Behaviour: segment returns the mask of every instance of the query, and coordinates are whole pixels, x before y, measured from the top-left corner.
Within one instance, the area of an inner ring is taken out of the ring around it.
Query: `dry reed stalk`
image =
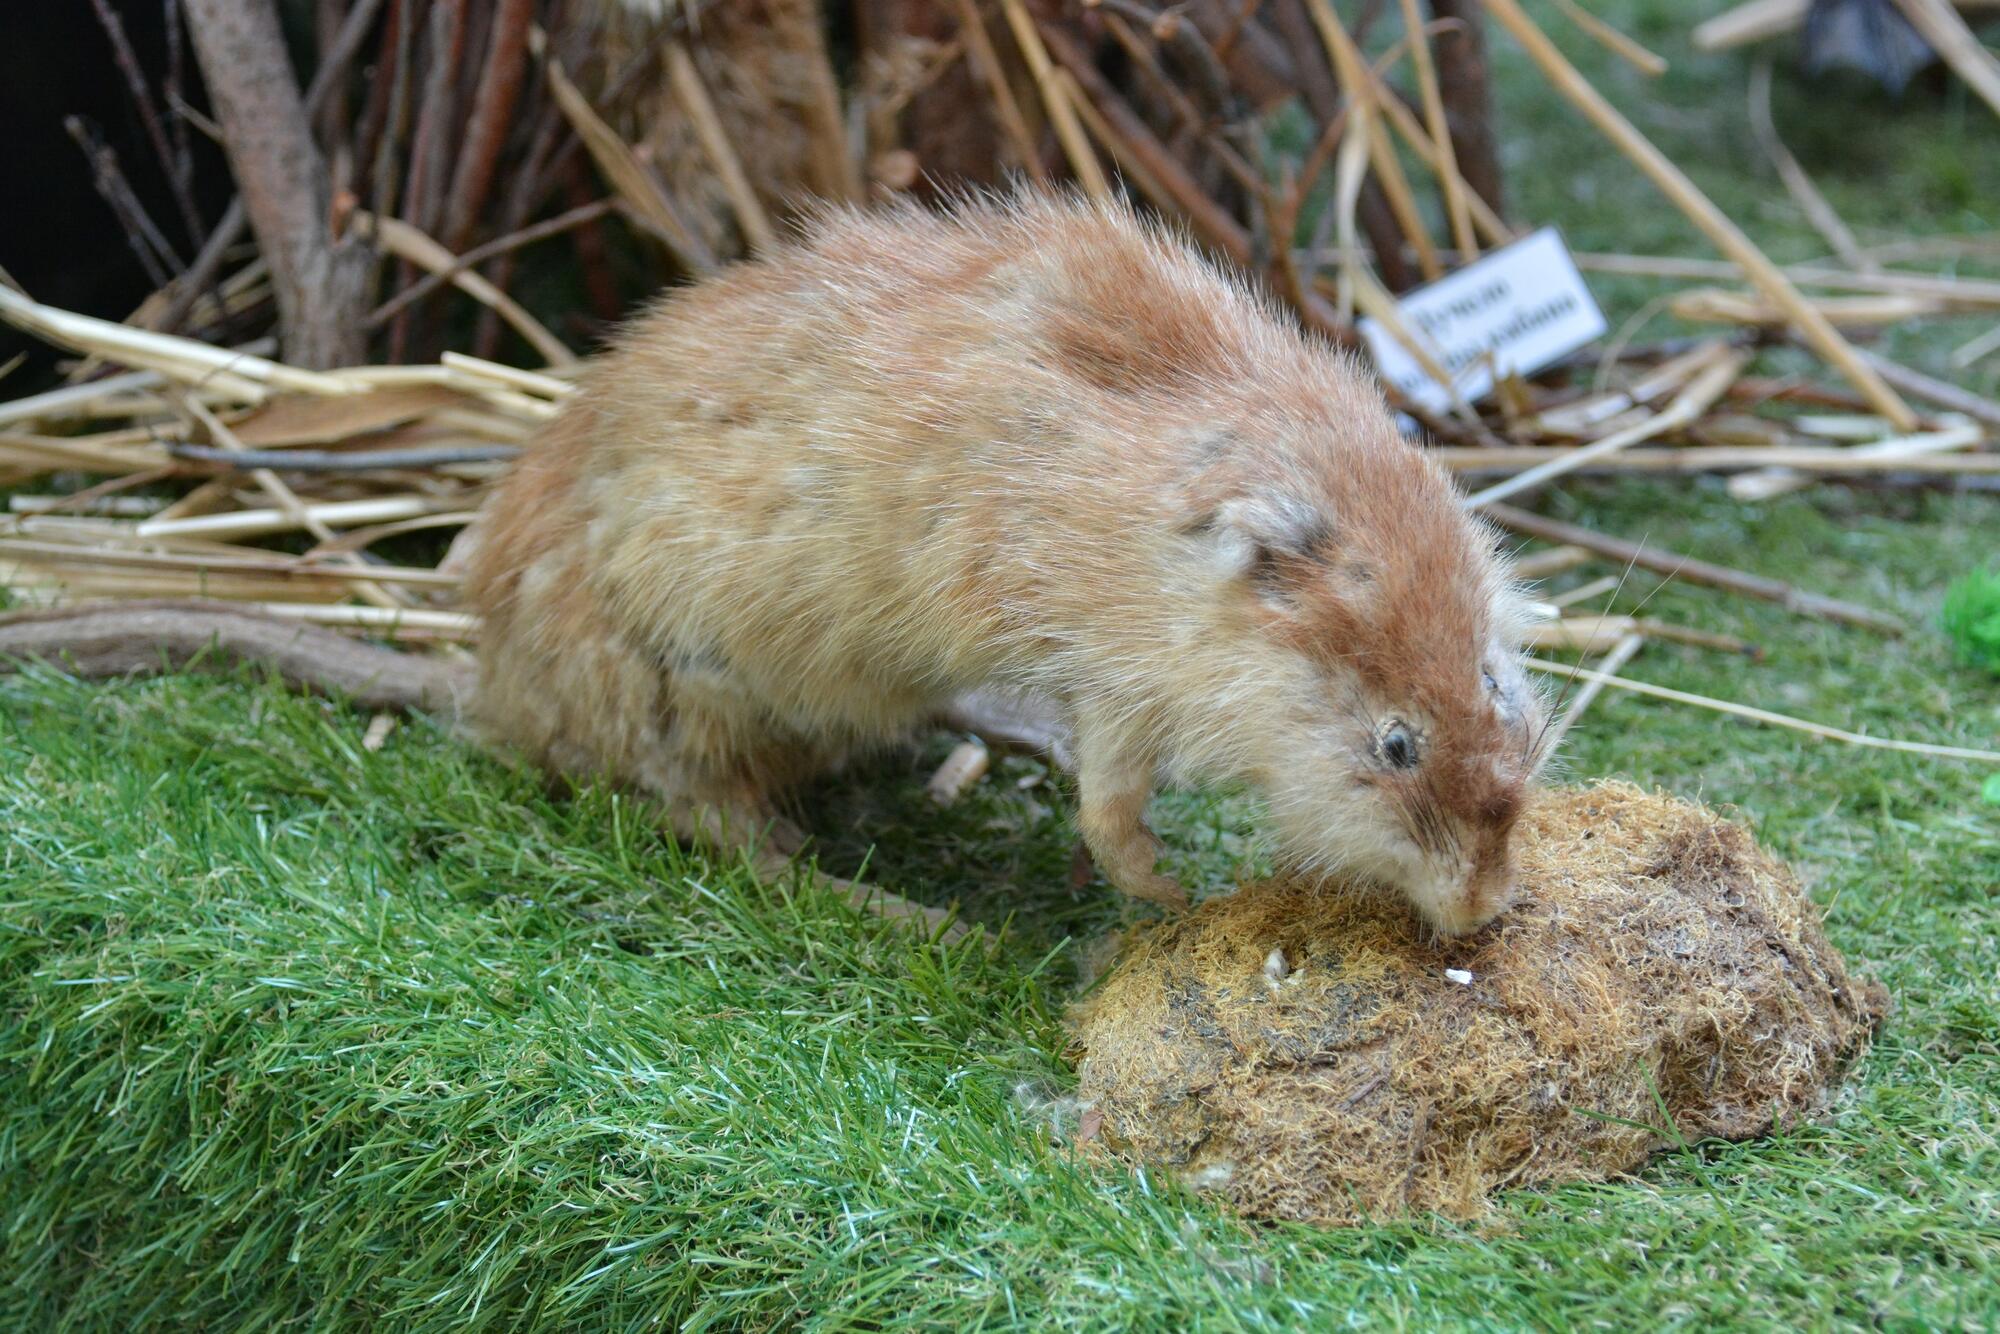
[[[954,805],[967,789],[981,780],[987,774],[990,763],[990,752],[984,743],[976,739],[959,743],[936,770],[926,784],[926,794],[936,804],[946,807]]]
[[[1513,231],[1457,167],[1455,161],[1447,165],[1443,153],[1411,113],[1391,91],[1378,84],[1375,102],[1385,113],[1390,124],[1405,143],[1432,172],[1441,176],[1448,166],[1458,174],[1460,191],[1478,233],[1484,237],[1488,246],[1497,247],[1514,239]],[[1460,260],[1472,257],[1467,253],[1453,257]]]
[[[748,179],[740,159],[718,115],[706,87],[684,43],[674,39],[666,45],[665,55],[668,78],[676,99],[693,126],[696,138],[723,188],[752,251],[768,251],[776,241],[775,232],[769,218]]]
[[[1557,6],[1567,18],[1604,47],[1649,78],[1657,78],[1670,68],[1666,60],[1631,37],[1584,8],[1573,0],[1556,0]]]
[[[479,619],[468,613],[404,607],[387,608],[305,603],[259,602],[258,611],[282,619],[300,620],[314,625],[360,628],[383,632],[393,638],[400,630],[420,630],[467,641],[477,639]]]
[[[1523,638],[1524,645],[1535,649],[1571,651],[1590,653],[1607,651],[1625,637],[1637,632],[1637,619],[1628,615],[1585,615],[1564,618],[1531,627]]]
[[[1859,358],[1847,340],[1806,301],[1779,268],[1691,180],[1621,114],[1577,71],[1514,0],[1485,0],[1488,13],[1505,26],[1562,93],[1665,193],[1773,302],[1785,310],[1815,350],[1883,414],[1907,431],[1917,429],[1918,417],[1887,383]]]
[[[1022,170],[1035,182],[1046,182],[1047,178],[1034,138],[1006,76],[1006,70],[991,40],[975,0],[954,0],[968,57],[977,76],[986,84],[1003,131],[1013,148]]]
[[[577,390],[574,383],[545,374],[514,367],[461,353],[448,350],[441,354],[440,363],[445,367],[544,399],[557,402],[569,397]]]
[[[1801,287],[1891,293],[1937,298],[1953,311],[2000,310],[2000,281],[1890,270],[1863,272],[1812,264],[1787,265],[1783,276]],[[1599,252],[1574,252],[1573,257],[1581,270],[1619,275],[1712,280],[1740,279],[1744,271],[1732,261]]]
[[[1207,194],[1177,158],[1105,80],[1083,50],[1058,28],[1046,32],[1047,49],[1062,67],[1051,72],[1051,78],[1073,77],[1076,82],[1063,85],[1076,93],[1075,108],[1114,157],[1163,211],[1180,214],[1203,240],[1241,266],[1254,263],[1253,238]]]
[[[71,438],[8,432],[0,434],[0,466],[28,469],[31,474],[68,469],[94,473],[127,473],[164,466],[169,459],[164,447],[158,445],[132,448],[109,447]]]
[[[1749,0],[1697,25],[1692,32],[1692,43],[1697,51],[1710,53],[1760,41],[1795,30],[1802,24],[1811,0]]]
[[[1954,369],[1965,369],[1994,351],[2000,349],[2000,324],[1961,345],[1950,354],[1949,361]]]
[[[1537,580],[1554,576],[1595,559],[1592,553],[1578,546],[1565,544],[1542,551],[1529,553],[1516,559],[1514,568],[1516,577],[1522,580]]]
[[[611,200],[595,200],[538,223],[515,230],[457,255],[448,267],[432,271],[379,306],[368,315],[367,324],[370,329],[378,329],[408,306],[428,296],[466,270],[526,245],[596,221],[615,209]]]
[[[1782,329],[1792,322],[1792,315],[1762,295],[1711,288],[1697,288],[1672,295],[1666,308],[1674,317],[1689,322],[1730,323],[1772,330]],[[1948,313],[1948,304],[1935,297],[1887,293],[1870,295],[1808,298],[1806,303],[1833,327],[1880,327]]]
[[[263,491],[276,501],[288,518],[323,542],[334,535],[326,522],[299,498],[292,488],[268,468],[252,468],[249,473]],[[208,431],[211,439],[219,446],[234,452],[244,452],[243,444],[226,425],[202,404],[181,394],[179,401],[183,410]],[[364,580],[354,584],[353,592],[379,607],[395,608],[406,605],[408,599],[395,590]],[[166,520],[153,519],[150,523],[196,523],[200,519]],[[348,557],[349,562],[358,563],[358,558]]]
[[[391,497],[299,505],[297,510],[289,507],[239,510],[180,519],[154,520],[140,523],[134,531],[138,537],[191,536],[238,539],[298,531],[317,525],[351,527],[434,514],[438,508],[436,502],[417,496]]]
[[[1739,637],[1704,631],[1648,617],[1635,617],[1636,631],[1649,639],[1673,642],[1743,656],[1759,662],[1765,657],[1762,647]]]
[[[1907,435],[1858,446],[1848,452],[1853,458],[1906,463],[1949,451],[1974,448],[1986,440],[1986,430],[1980,424],[1961,418],[1955,422],[1943,423],[1945,429]],[[1739,501],[1761,501],[1794,491],[1812,483],[1812,477],[1793,468],[1778,467],[1744,474],[1730,478],[1727,489],[1730,495]]]
[[[2000,763],[2000,752],[1870,736],[1738,703],[1671,689],[1587,668],[1568,666],[1531,658],[1525,661],[1530,668],[1553,675],[1567,676],[1657,698],[1687,704],[1852,745],[1944,758]]]
[[[350,393],[350,387],[334,375],[301,369],[246,352],[221,349],[192,339],[146,331],[41,304],[0,283],[0,317],[48,341],[115,362],[158,371],[171,378],[188,380],[222,392],[240,392],[247,401],[257,401],[270,389],[321,395]]]
[[[1082,187],[1094,199],[1107,202],[1112,196],[1110,186],[1094,153],[1091,149],[1077,114],[1061,84],[1055,77],[1055,70],[1036,24],[1020,0],[1000,0],[1017,44],[1038,88],[1051,124]]]
[[[1416,206],[1407,179],[1382,126],[1372,117],[1361,116],[1355,122],[1367,135],[1370,163],[1401,231],[1416,254],[1420,270],[1428,281],[1437,279],[1443,272],[1436,250]],[[1328,0],[1307,0],[1308,8],[1344,92],[1351,102],[1379,106],[1387,100],[1379,94],[1368,64]]]
[[[319,580],[346,583],[363,580],[423,587],[456,588],[460,582],[458,576],[425,568],[376,565],[362,567],[306,562],[301,558],[262,554],[185,554],[167,551],[121,550],[100,546],[11,537],[0,533],[0,555],[49,564],[99,565],[132,569],[269,577],[278,583]]]
[[[1732,350],[1697,374],[1662,411],[1639,423],[1540,464],[1470,496],[1464,502],[1468,508],[1480,508],[1629,447],[1686,426],[1706,412],[1748,363],[1748,354]]]
[[[2000,403],[1901,365],[1866,349],[1860,349],[1861,357],[1882,377],[1909,395],[1981,422],[1990,427],[2000,428]]]
[[[1606,575],[1558,594],[1550,596],[1547,600],[1550,606],[1564,608],[1583,602],[1590,601],[1604,594],[1616,592],[1621,582],[1618,575]],[[1581,553],[1587,560],[1589,553]]]
[[[417,227],[400,219],[376,216],[357,210],[355,217],[358,226],[371,227],[383,250],[433,273],[450,273],[449,283],[495,311],[529,343],[551,365],[575,364],[575,354],[514,300],[476,272],[458,265],[458,257]]]
[[[1895,4],[1941,58],[1996,115],[2000,115],[2000,61],[1980,41],[1948,0],[1894,0]]]
[[[649,234],[658,239],[689,272],[700,275],[713,271],[717,262],[704,244],[689,230],[657,181],[630,147],[597,113],[568,76],[553,52],[547,50],[546,35],[537,27],[530,33],[530,50],[545,58],[545,76],[557,105],[609,183]]]

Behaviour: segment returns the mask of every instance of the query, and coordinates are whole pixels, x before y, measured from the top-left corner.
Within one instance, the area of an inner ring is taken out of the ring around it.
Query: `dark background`
[[[0,207],[0,263],[35,300],[111,319],[123,319],[154,289],[115,215],[94,187],[89,161],[63,126],[66,116],[79,116],[109,144],[146,211],[183,259],[191,257],[203,238],[189,237],[92,0],[8,0],[0,5],[0,125],[4,125],[4,207]],[[164,0],[111,0],[158,106],[169,67]],[[192,126],[195,199],[204,222],[212,226],[228,205],[232,188],[221,152]],[[46,385],[61,354],[6,327],[0,327],[0,366],[23,351],[30,359],[0,383],[0,396],[12,397]],[[183,38],[181,58],[182,98],[205,111],[198,68]]]

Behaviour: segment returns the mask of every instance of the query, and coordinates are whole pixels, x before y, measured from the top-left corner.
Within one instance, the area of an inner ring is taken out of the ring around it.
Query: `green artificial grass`
[[[1835,745],[1606,692],[1566,744],[1569,776],[1619,775],[1731,807],[1807,877],[1838,947],[1889,986],[1897,1012],[1824,1121],[1747,1145],[1691,1145],[1618,1184],[1511,1195],[1478,1227],[1419,1219],[1337,1231],[1244,1225],[1167,1179],[1075,1153],[1059,1015],[1097,939],[1144,913],[1070,881],[1070,793],[1038,763],[1012,758],[950,811],[920,795],[945,739],[827,781],[803,803],[826,863],[1004,930],[1000,950],[926,948],[831,901],[674,848],[641,803],[599,790],[564,799],[418,719],[365,752],[365,715],[246,675],[88,687],[42,672],[0,679],[0,1274],[0,1328],[243,1327],[1140,1328],[1995,1327],[2000,1321],[2000,823],[1977,768]],[[1747,509],[1707,482],[1566,485],[1549,511],[1898,612],[1914,632],[1899,643],[1636,574],[1614,604],[1763,643],[1766,663],[1654,644],[1627,670],[1645,679],[1882,733],[1989,748],[2000,733],[2000,683],[1956,663],[1938,624],[1950,578],[1993,559],[2000,500],[1822,488]],[[2000,179],[1992,125],[1957,92],[1901,111],[1853,85],[1828,98],[1780,77],[1779,124],[1862,236],[1991,228]],[[1665,82],[1648,86],[1548,17],[1564,47],[1783,259],[1819,249],[1754,157],[1739,114],[1743,62],[1690,55],[1686,7],[1630,0],[1603,10],[1676,61]],[[1667,210],[1497,41],[1516,213],[1561,219],[1578,247],[1695,250]],[[1261,857],[1255,808],[1237,793],[1163,796],[1155,808],[1177,874],[1214,891]],[[1947,321],[1890,346],[1927,370],[1976,326]],[[1620,319],[1656,289],[1619,283],[1601,288]],[[1995,358],[1966,382],[1991,393]]]

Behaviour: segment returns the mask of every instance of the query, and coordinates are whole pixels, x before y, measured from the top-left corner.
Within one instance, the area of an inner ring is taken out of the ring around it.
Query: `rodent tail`
[[[36,659],[88,680],[190,670],[227,671],[243,664],[267,666],[295,689],[344,696],[364,708],[429,712],[458,723],[464,716],[476,675],[471,664],[370,646],[333,631],[222,602],[189,599],[98,603],[0,616],[0,668]]]

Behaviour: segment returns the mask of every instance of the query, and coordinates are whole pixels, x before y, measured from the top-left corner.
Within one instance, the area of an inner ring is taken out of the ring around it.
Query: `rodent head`
[[[1520,664],[1518,598],[1500,561],[1495,534],[1462,511],[1450,483],[1417,451],[1396,440],[1397,456],[1347,458],[1340,477],[1259,479],[1210,509],[1189,531],[1207,550],[1213,630],[1231,641],[1227,650],[1234,767],[1262,790],[1270,805],[1282,859],[1310,873],[1359,875],[1397,890],[1432,928],[1449,937],[1476,931],[1509,905],[1516,880],[1510,837],[1544,757],[1546,707]]]

